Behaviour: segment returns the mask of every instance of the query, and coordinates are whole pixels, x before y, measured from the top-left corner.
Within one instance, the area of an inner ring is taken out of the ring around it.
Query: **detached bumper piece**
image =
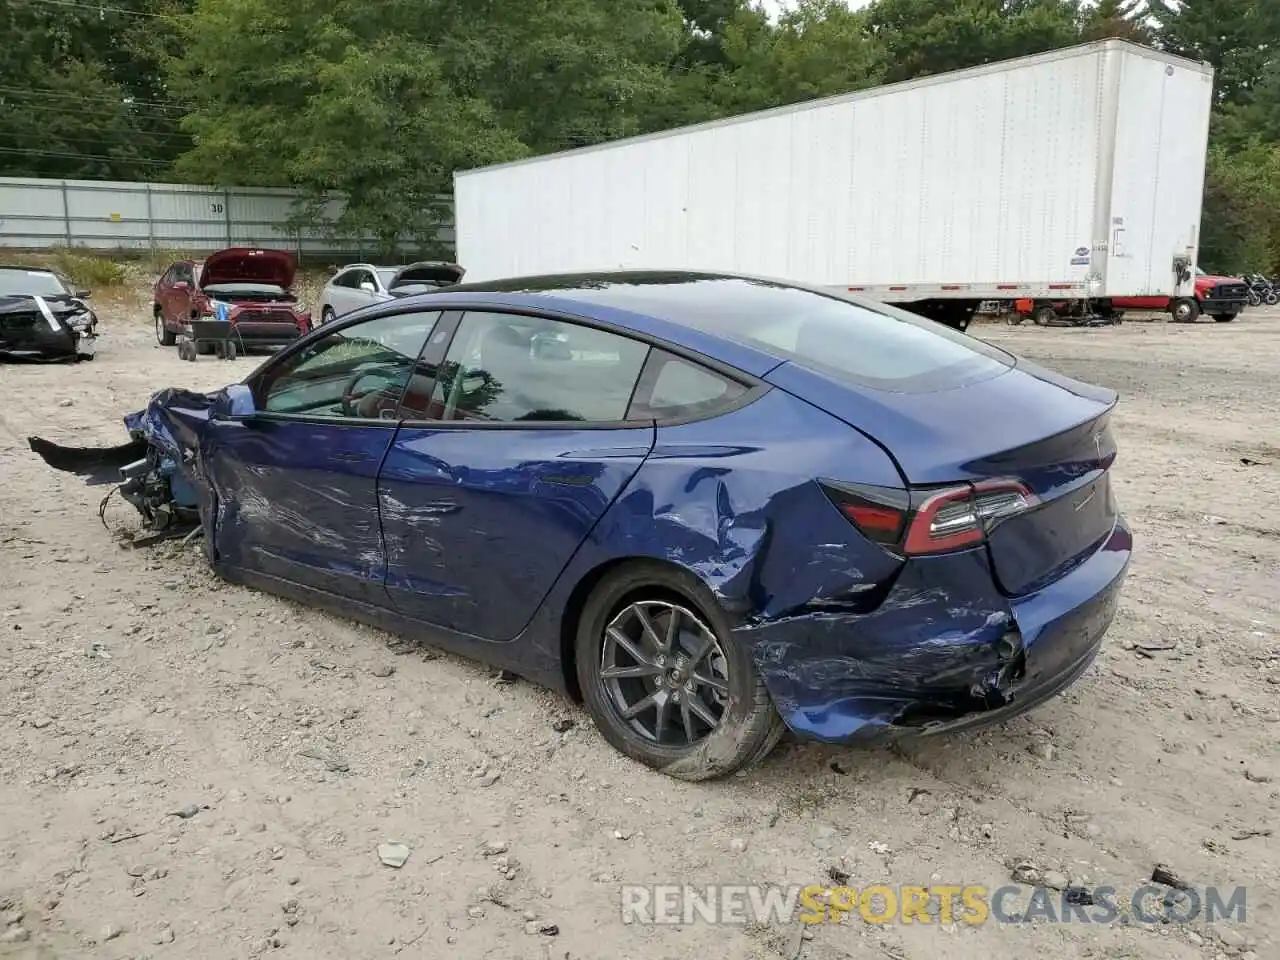
[[[209,396],[171,388],[153,396],[147,408],[124,418],[131,438],[128,443],[102,448],[63,446],[38,437],[27,438],[30,448],[52,468],[79,476],[89,485],[114,485],[102,502],[98,514],[106,526],[105,507],[116,493],[133,506],[145,521],[145,532],[126,544],[136,547],[194,534],[202,528],[202,518],[210,506],[202,500],[198,466],[198,435],[213,402]]]

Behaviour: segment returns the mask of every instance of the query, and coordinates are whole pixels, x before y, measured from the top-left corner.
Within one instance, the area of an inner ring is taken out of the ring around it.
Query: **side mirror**
[[[88,299],[91,295],[91,291],[88,289],[82,289],[75,291],[74,296],[79,299]]]
[[[376,294],[376,288],[374,284],[368,281],[365,281],[360,284],[360,289],[370,294]]]
[[[241,383],[237,383],[228,386],[219,391],[215,399],[212,414],[213,418],[218,420],[245,419],[253,416],[257,412],[252,392],[248,386]]]

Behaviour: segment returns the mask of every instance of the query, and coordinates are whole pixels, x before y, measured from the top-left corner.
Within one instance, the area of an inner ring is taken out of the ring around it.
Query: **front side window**
[[[415,370],[421,349],[439,320],[439,311],[425,311],[381,317],[356,323],[321,338],[269,370],[257,389],[257,405],[263,412],[328,418],[393,419],[405,387]]]
[[[471,312],[464,315],[441,368],[431,406],[441,420],[483,422],[608,422],[625,420],[630,399],[650,348],[645,344],[611,332],[557,320],[504,313]]]

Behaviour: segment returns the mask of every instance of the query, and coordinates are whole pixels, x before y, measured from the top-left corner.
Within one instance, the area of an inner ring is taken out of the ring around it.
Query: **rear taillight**
[[[1003,519],[1030,509],[1037,502],[1034,494],[1020,481],[1000,479],[943,488],[919,489],[910,492],[889,488],[823,482],[823,488],[842,513],[869,539],[908,555],[926,555],[962,549],[982,543],[992,527]]]

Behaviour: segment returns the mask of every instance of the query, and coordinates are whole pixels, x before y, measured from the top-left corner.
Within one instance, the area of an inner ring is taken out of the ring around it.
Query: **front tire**
[[[176,335],[166,327],[163,317],[163,313],[158,306],[153,309],[155,329],[155,333],[157,341],[161,346],[168,347],[172,347],[176,341]]]
[[[786,729],[744,643],[732,634],[726,617],[707,587],[692,575],[654,562],[636,562],[605,578],[590,595],[579,621],[576,642],[577,675],[585,706],[604,738],[621,753],[679,780],[700,781],[726,776],[765,758]]]
[[[1171,303],[1169,309],[1173,321],[1181,323],[1193,323],[1199,319],[1201,312],[1197,301],[1190,298],[1178,298]]]

